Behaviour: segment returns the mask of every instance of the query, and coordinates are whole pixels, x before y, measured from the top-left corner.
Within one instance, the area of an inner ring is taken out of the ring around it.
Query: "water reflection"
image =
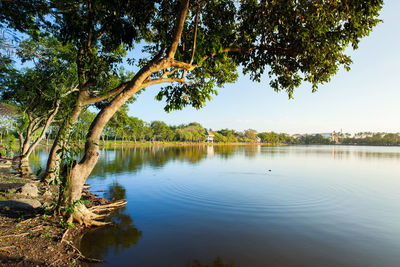
[[[93,229],[86,233],[82,239],[80,244],[81,250],[84,254],[89,257],[103,259],[107,254],[111,253],[117,255],[122,251],[129,248],[133,245],[136,245],[142,235],[142,232],[136,228],[132,219],[126,212],[126,208],[124,207],[115,211],[112,217],[113,224],[108,226],[96,229]],[[114,201],[124,199],[126,198],[126,189],[117,182],[114,182],[108,189],[105,195],[109,200]]]
[[[400,147],[378,147],[356,146],[294,146],[273,147],[258,145],[245,145],[241,146],[223,145],[197,145],[195,146],[159,147],[134,147],[110,149],[100,149],[100,156],[97,164],[92,174],[98,176],[103,176],[108,173],[135,172],[148,165],[161,168],[171,161],[187,162],[193,164],[197,164],[208,158],[217,157],[221,159],[228,159],[238,154],[244,152],[245,158],[254,158],[258,155],[264,155],[271,158],[289,155],[307,157],[320,157],[331,158],[339,160],[360,159],[374,160],[387,159],[400,160]],[[33,173],[45,167],[49,148],[41,148],[34,151],[31,155],[30,162]]]
[[[297,157],[332,158],[338,160],[360,159],[379,160],[387,159],[400,160],[400,149],[397,147],[383,147],[379,148],[373,147],[358,147],[355,151],[346,146],[302,146],[272,147],[257,145],[234,146],[228,145],[200,145],[196,146],[166,147],[142,147],[110,149],[100,149],[101,155],[91,176],[105,177],[107,173],[137,172],[147,166],[161,168],[170,162],[178,161],[193,164],[198,164],[208,158],[216,157],[220,159],[227,160],[242,152],[246,158],[251,159],[261,155],[271,158],[287,156]],[[41,152],[34,155],[32,163],[33,169],[37,170],[42,163],[43,166],[43,160],[45,153]]]
[[[114,219],[116,226],[100,229],[87,235],[83,241],[84,252],[90,257],[105,259],[110,266],[175,266],[207,267],[228,266],[400,266],[400,178],[400,147],[301,146],[274,147],[251,145],[247,146],[221,146],[198,145],[194,146],[109,149],[101,150],[100,160],[88,182],[93,190],[106,191],[103,195],[112,200],[125,198],[129,201],[127,207],[117,212]]]

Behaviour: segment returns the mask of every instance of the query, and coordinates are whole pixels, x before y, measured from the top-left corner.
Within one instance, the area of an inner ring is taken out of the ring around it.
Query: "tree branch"
[[[172,62],[171,60],[170,66],[176,68],[183,69],[189,71],[195,70],[194,69],[198,66],[196,65],[195,65],[179,61],[173,60]]]
[[[193,62],[193,61],[195,54],[196,47],[197,31],[198,26],[199,12],[199,8],[198,8],[196,13],[195,20],[195,22],[194,37],[192,49],[192,53],[191,58],[189,64],[192,64]]]
[[[174,56],[178,47],[182,33],[188,9],[189,9],[189,0],[181,0],[181,1],[178,18],[175,24],[174,29],[172,36],[172,42],[170,47],[168,48],[167,53],[167,58],[168,58],[172,59]]]
[[[34,133],[38,131],[41,127],[40,125],[43,120],[44,120],[44,116],[40,118],[41,119],[37,121],[32,128],[31,135],[33,136]]]
[[[116,95],[124,90],[128,84],[128,82],[124,82],[126,83],[123,83],[117,87],[111,90],[104,95],[98,96],[92,96],[87,99],[84,103],[86,105],[92,104],[97,102],[105,100]]]
[[[29,156],[33,150],[42,139],[44,138],[46,130],[47,130],[51,123],[54,117],[58,111],[59,107],[59,103],[57,100],[56,105],[56,106],[52,112],[48,117],[46,121],[44,127],[43,125],[42,131],[40,135],[35,141],[29,148],[26,152],[24,156]]]
[[[168,76],[174,73],[179,69],[175,68],[170,71],[166,71],[162,74],[160,78],[165,78],[163,77]]]
[[[185,84],[186,82],[184,78],[180,78],[174,77],[176,78],[163,78],[147,80],[148,81],[143,82],[140,88],[141,89],[156,84],[165,83],[169,82],[167,83],[177,82]]]
[[[192,64],[194,59],[196,47],[197,33],[198,24],[199,14],[200,6],[198,6],[198,8],[196,12],[195,21],[194,37],[193,41],[192,50],[191,60],[190,58],[189,64]],[[184,69],[183,73],[181,78],[184,79],[186,74],[186,69]]]
[[[60,98],[63,98],[74,92],[80,91],[79,90],[78,86],[75,86],[75,87],[65,93],[60,96]]]

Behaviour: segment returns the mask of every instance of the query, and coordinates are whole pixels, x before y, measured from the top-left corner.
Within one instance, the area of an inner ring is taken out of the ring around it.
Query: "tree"
[[[137,138],[143,138],[145,134],[145,126],[144,121],[141,120],[135,117],[129,117],[128,120],[127,125],[127,129],[128,137],[133,138],[135,143],[136,143]]]
[[[257,137],[257,131],[253,129],[249,129],[244,131],[244,135],[247,139],[248,142],[255,142]]]
[[[115,113],[108,123],[109,126],[111,130],[114,135],[114,143],[115,145],[118,136],[122,137],[120,138],[123,139],[126,135],[127,137],[127,128],[126,126],[128,122],[128,113],[127,115],[128,110],[128,106],[125,104]]]
[[[348,45],[357,48],[360,39],[366,36],[379,21],[377,17],[383,0],[345,1],[260,1],[252,0],[235,2],[226,0],[216,1],[151,1],[140,0],[136,1],[48,1],[56,7],[50,10],[56,17],[48,23],[53,25],[50,32],[66,42],[72,43],[76,47],[79,82],[78,93],[71,117],[63,128],[65,132],[69,131],[71,122],[75,121],[83,106],[100,101],[107,100],[94,120],[87,135],[84,156],[69,169],[68,201],[71,206],[79,201],[84,183],[97,162],[99,137],[106,124],[124,103],[141,90],[155,84],[166,84],[157,95],[157,99],[166,101],[166,111],[182,108],[189,105],[199,109],[217,92],[215,88],[236,80],[238,76],[237,70],[239,66],[255,81],[259,81],[266,70],[271,78],[270,86],[277,91],[285,90],[292,99],[294,89],[304,81],[311,83],[314,92],[321,83],[328,82],[341,66],[349,68],[351,61],[344,51]],[[133,78],[121,80],[115,87],[107,86],[105,90],[95,90],[99,85],[96,73],[107,73],[124,54],[118,47],[128,47],[139,41],[146,42],[144,57],[137,61],[140,68]],[[69,219],[87,225],[100,224],[95,209],[89,210],[82,204],[73,205],[75,211]]]
[[[3,141],[3,136],[9,135],[8,134],[9,130],[13,129],[14,127],[14,118],[16,117],[17,113],[17,107],[16,107],[12,105],[1,102],[0,103],[0,145],[2,145]]]
[[[167,139],[168,138],[170,134],[170,130],[168,126],[165,122],[159,121],[153,121],[150,125],[153,131],[153,138],[158,141],[162,141]]]
[[[47,130],[51,124],[59,109],[61,104],[65,110],[67,97],[74,92],[75,88],[76,78],[74,74],[74,65],[70,65],[67,60],[71,57],[71,47],[67,45],[63,45],[54,38],[39,38],[34,41],[31,39],[25,40],[19,44],[17,55],[22,62],[31,61],[35,66],[19,70],[15,69],[12,65],[5,71],[1,74],[6,78],[1,80],[0,99],[14,105],[18,108],[19,114],[17,121],[17,130],[20,141],[20,156],[23,160],[27,159],[33,150],[45,136]]]

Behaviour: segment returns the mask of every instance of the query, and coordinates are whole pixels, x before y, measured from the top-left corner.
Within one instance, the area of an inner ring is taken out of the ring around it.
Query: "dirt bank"
[[[31,176],[27,177],[21,177],[21,173],[16,171],[13,167],[13,163],[9,160],[0,159],[0,266],[86,266],[88,263],[100,261],[96,259],[88,259],[81,254],[76,245],[87,230],[83,227],[75,227],[71,228],[61,219],[50,214],[48,208],[53,198],[43,193],[38,180]],[[98,198],[85,190],[84,196],[93,205],[106,204],[107,200]]]

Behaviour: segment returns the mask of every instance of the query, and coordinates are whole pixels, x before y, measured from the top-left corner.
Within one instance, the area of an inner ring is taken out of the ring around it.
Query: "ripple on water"
[[[299,214],[320,213],[334,211],[343,204],[339,192],[345,193],[351,192],[351,189],[344,187],[327,186],[323,192],[309,192],[306,186],[300,189],[301,186],[294,187],[279,188],[279,192],[287,191],[283,194],[276,192],[272,189],[267,190],[264,195],[242,195],[233,197],[222,190],[212,191],[212,192],[193,186],[195,185],[174,182],[170,180],[168,183],[162,185],[157,191],[157,195],[163,202],[180,207],[183,210],[193,209],[213,211],[227,213],[231,215],[244,216],[268,217],[275,216],[291,216],[294,214]]]

